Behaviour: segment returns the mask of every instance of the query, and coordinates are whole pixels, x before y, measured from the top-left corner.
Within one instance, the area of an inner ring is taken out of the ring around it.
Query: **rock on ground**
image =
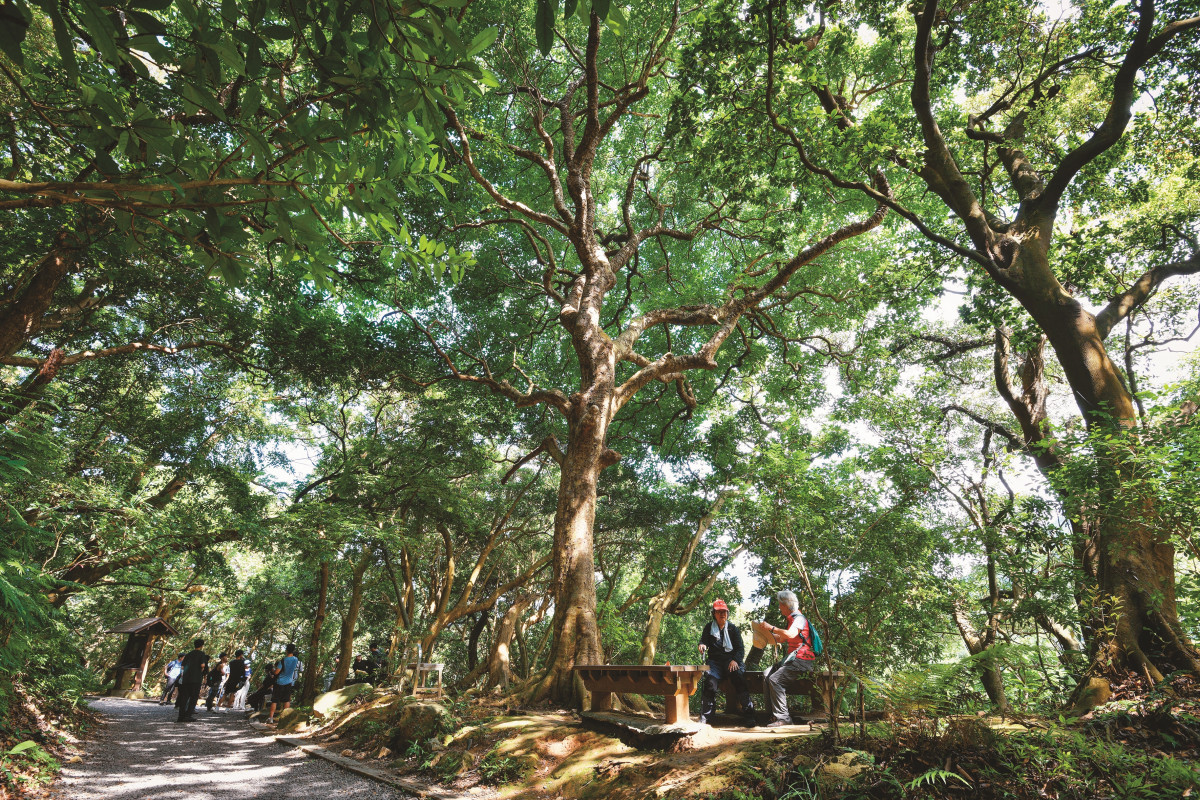
[[[176,709],[151,703],[104,697],[90,704],[104,716],[105,723],[95,738],[85,744],[83,762],[65,766],[53,795],[60,800],[233,800],[288,798],[354,800],[398,800],[410,795],[306,756],[297,749],[276,744],[271,736],[258,736],[239,713],[210,713],[199,708],[196,723],[175,723]]]
[[[339,711],[356,698],[374,690],[370,684],[359,684],[352,684],[341,689],[320,694],[314,700],[313,709],[317,714],[328,717]]]

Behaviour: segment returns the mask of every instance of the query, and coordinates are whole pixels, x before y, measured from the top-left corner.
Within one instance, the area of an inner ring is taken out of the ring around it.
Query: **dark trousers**
[[[708,669],[704,675],[701,694],[701,716],[706,717],[712,714],[715,709],[715,703],[720,681],[726,677],[730,679],[737,694],[741,712],[746,712],[752,709],[744,665],[739,664],[739,669],[733,672],[729,668],[730,661],[719,661],[711,659],[706,662]],[[727,712],[734,710],[726,708]]]
[[[787,699],[789,689],[795,688],[795,682],[805,674],[815,670],[815,660],[790,659],[776,664],[764,674],[763,685],[763,692],[766,704],[774,720],[791,722]]]
[[[202,687],[200,683],[192,684],[185,683],[180,685],[180,689],[179,700],[177,704],[179,711],[179,718],[183,719],[193,715],[199,698]]]
[[[178,688],[179,678],[169,678],[167,681],[166,687],[159,702],[168,702],[173,692]]]
[[[219,702],[224,693],[222,691],[223,683],[210,684],[207,694],[206,705],[208,711],[213,711],[214,703]]]

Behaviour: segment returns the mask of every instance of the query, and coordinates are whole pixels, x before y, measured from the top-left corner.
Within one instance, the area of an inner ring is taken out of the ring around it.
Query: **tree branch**
[[[1124,292],[1111,300],[1095,319],[1096,328],[1102,340],[1108,336],[1114,326],[1143,304],[1154,290],[1164,281],[1172,277],[1196,274],[1200,273],[1200,253],[1194,253],[1189,258],[1153,268],[1142,274],[1137,281]]]

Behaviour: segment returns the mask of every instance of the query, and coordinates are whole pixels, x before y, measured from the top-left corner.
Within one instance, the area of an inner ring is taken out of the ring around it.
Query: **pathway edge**
[[[397,788],[422,798],[433,800],[468,800],[468,795],[453,793],[412,780],[388,774],[380,770],[363,765],[356,760],[332,752],[323,746],[306,741],[297,737],[274,735],[274,740],[278,743],[294,747],[307,755],[321,759],[360,776]],[[259,722],[250,722],[251,726],[258,731],[270,733],[270,728]]]

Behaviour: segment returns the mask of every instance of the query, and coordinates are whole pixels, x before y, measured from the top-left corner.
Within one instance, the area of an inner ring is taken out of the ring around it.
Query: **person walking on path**
[[[708,669],[703,678],[699,722],[707,725],[715,714],[716,697],[720,681],[728,677],[733,684],[743,716],[753,721],[753,706],[749,694],[744,662],[744,644],[738,627],[729,620],[729,608],[723,600],[718,598],[712,605],[713,620],[705,625],[698,648],[701,654],[705,656]]]
[[[227,652],[221,652],[219,656],[219,663],[210,669],[208,677],[208,690],[206,698],[206,708],[211,714],[214,710],[214,704],[220,704],[229,673],[229,657]]]
[[[181,651],[175,659],[168,663],[164,670],[164,675],[166,679],[166,685],[163,693],[159,701],[159,705],[165,705],[170,702],[173,694],[177,692],[178,688],[179,678],[182,672],[182,660],[185,654]]]
[[[248,659],[245,663],[246,664],[243,684],[236,694],[231,707],[235,710],[246,710],[247,702],[250,693],[252,676],[251,666]]]
[[[195,707],[198,701],[210,658],[203,650],[205,644],[204,640],[199,638],[194,641],[194,649],[185,655],[182,661],[182,673],[180,678],[179,711],[177,722],[187,722],[195,719],[194,715]]]
[[[774,627],[763,621],[754,623],[755,647],[761,654],[761,647],[771,640],[786,643],[785,658],[766,671],[763,681],[763,692],[767,706],[774,719],[765,727],[778,727],[792,724],[787,702],[787,690],[806,673],[814,671],[816,667],[816,656],[811,625],[808,620],[798,609],[798,599],[794,592],[785,589],[777,594],[779,609],[786,622],[787,628]]]
[[[267,724],[274,724],[274,719],[277,706],[281,706],[281,710],[286,710],[290,705],[290,699],[300,667],[300,661],[295,655],[296,648],[294,644],[287,644],[285,656],[275,668],[276,679],[272,692]]]

